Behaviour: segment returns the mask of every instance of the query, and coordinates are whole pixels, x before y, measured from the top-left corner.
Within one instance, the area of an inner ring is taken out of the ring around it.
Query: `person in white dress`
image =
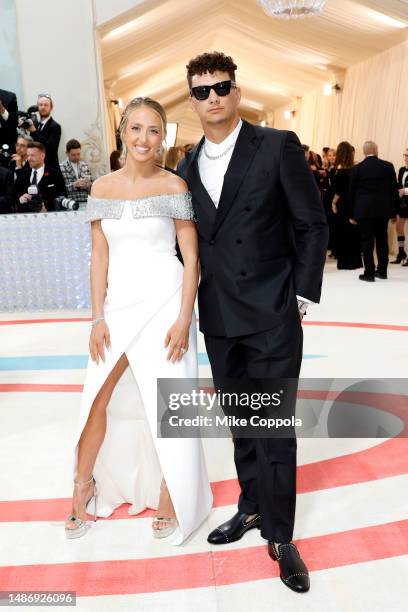
[[[160,104],[149,98],[136,98],[127,105],[120,126],[120,132],[126,156],[124,167],[95,181],[86,208],[87,220],[91,222],[92,240],[91,275],[92,323],[89,345],[90,354],[82,396],[78,433],[75,443],[73,509],[65,524],[66,537],[70,539],[80,537],[88,531],[87,508],[96,516],[108,517],[120,504],[129,503],[129,514],[138,514],[147,507],[158,509],[152,527],[154,537],[171,537],[171,544],[181,544],[207,517],[213,503],[201,441],[193,438],[163,438],[157,436],[157,378],[194,378],[198,377],[196,326],[194,307],[199,274],[197,238],[190,195],[183,179],[157,166],[155,159],[166,133],[166,115]],[[176,237],[182,255],[184,267],[176,256]]]

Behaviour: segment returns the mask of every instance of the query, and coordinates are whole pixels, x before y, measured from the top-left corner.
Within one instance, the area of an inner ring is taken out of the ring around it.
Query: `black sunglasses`
[[[195,97],[198,100],[206,100],[209,96],[212,88],[218,96],[222,97],[226,96],[230,93],[231,89],[236,87],[236,83],[230,79],[226,81],[218,82],[212,85],[205,85],[193,87],[190,91],[190,95]]]

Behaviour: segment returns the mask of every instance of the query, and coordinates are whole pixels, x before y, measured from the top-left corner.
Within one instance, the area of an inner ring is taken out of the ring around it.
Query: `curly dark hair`
[[[201,75],[207,72],[211,74],[216,71],[227,72],[231,80],[235,81],[235,70],[238,68],[231,56],[227,56],[221,52],[213,52],[209,53],[204,53],[190,60],[187,66],[187,79],[190,90],[192,86],[192,77],[195,75]]]
[[[354,164],[354,159],[355,149],[350,143],[346,141],[342,141],[338,146],[336,152],[336,156],[335,163],[336,169],[340,165],[341,168],[346,169],[351,169]]]

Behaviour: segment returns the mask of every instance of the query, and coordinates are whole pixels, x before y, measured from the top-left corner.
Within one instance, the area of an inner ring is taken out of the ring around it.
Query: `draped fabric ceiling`
[[[341,125],[337,116],[342,109],[344,115],[343,93],[322,98],[323,85],[339,83],[345,89],[351,68],[394,47],[399,48],[403,61],[408,51],[408,4],[406,0],[328,0],[321,16],[298,20],[283,21],[267,17],[255,0],[146,0],[138,3],[136,8],[101,28],[101,51],[107,100],[121,98],[124,105],[134,96],[147,95],[157,99],[165,106],[169,120],[179,124],[178,143],[195,142],[202,136],[200,126],[187,101],[186,64],[190,58],[205,51],[220,50],[232,56],[238,65],[237,80],[242,89],[241,115],[253,122],[265,120],[273,127],[297,129],[302,139],[316,148],[326,144],[333,145],[336,138],[351,137],[345,124]],[[372,78],[375,64],[370,64],[371,70],[359,72],[353,95],[358,97],[361,81]],[[283,109],[296,110],[289,122],[283,117]],[[387,79],[387,69],[383,67],[379,92]],[[393,93],[400,83],[390,82]]]

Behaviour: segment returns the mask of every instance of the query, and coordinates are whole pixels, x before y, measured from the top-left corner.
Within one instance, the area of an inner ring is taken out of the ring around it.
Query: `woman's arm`
[[[92,251],[91,256],[90,279],[92,311],[92,321],[98,320],[98,322],[92,326],[89,343],[89,350],[92,358],[98,365],[100,356],[103,362],[105,361],[104,350],[104,341],[107,348],[110,349],[110,341],[109,330],[104,320],[104,304],[107,286],[107,277],[109,258],[109,252],[107,240],[102,230],[101,220],[91,222]],[[92,197],[103,197],[104,193],[104,187],[100,179],[94,183],[92,190]]]
[[[197,233],[195,225],[193,221],[179,220],[174,219],[178,242],[184,264],[182,295],[180,311],[177,320],[167,333],[165,341],[165,347],[169,346],[168,360],[174,362],[182,358],[184,352],[179,349],[188,349],[189,332],[197,289],[199,277],[199,265]]]

